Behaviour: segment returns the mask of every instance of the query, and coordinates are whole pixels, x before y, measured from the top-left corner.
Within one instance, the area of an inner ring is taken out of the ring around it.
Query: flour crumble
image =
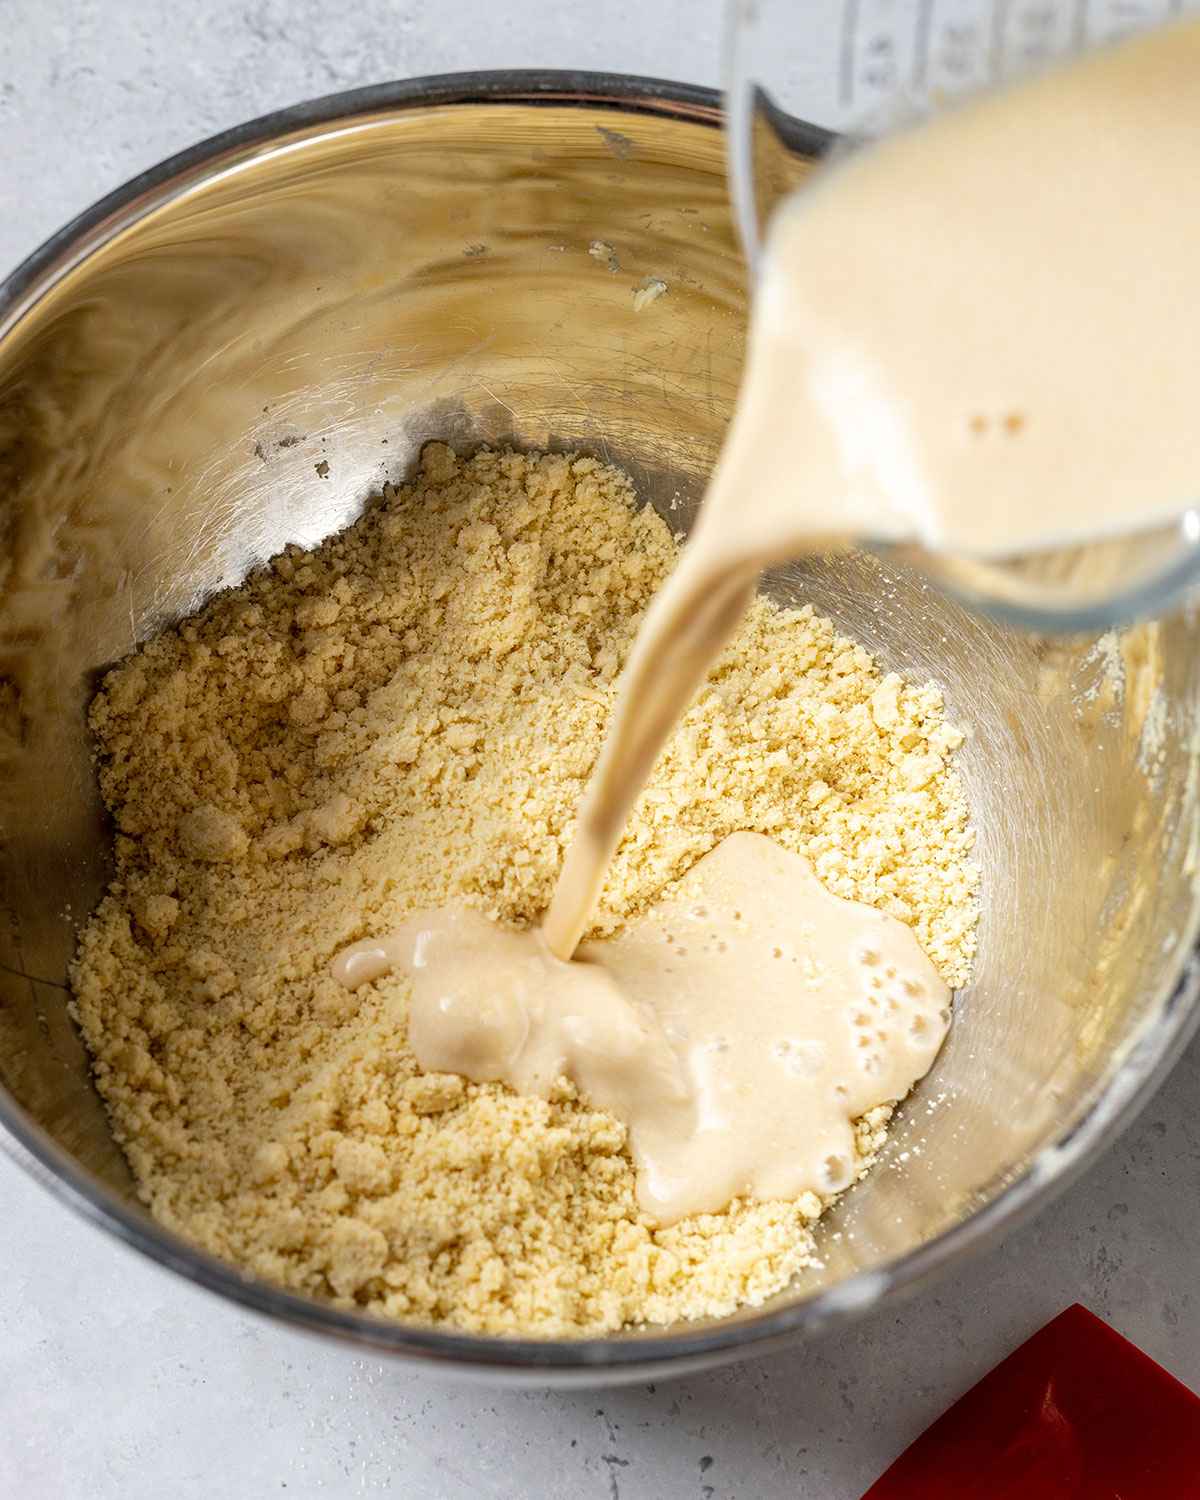
[[[549,1101],[419,1071],[406,1042],[407,981],[393,976],[351,992],[330,977],[330,959],[350,941],[391,930],[412,910],[460,901],[504,922],[527,926],[545,909],[612,706],[617,678],[645,607],[674,564],[678,543],[620,472],[591,458],[485,451],[466,461],[432,443],[410,485],[386,489],[354,526],[308,553],[294,548],[111,670],[91,708],[103,794],[115,820],[115,880],[83,932],[72,975],[76,1013],[93,1056],[96,1079],[144,1200],[161,1223],[263,1278],[352,1308],[479,1332],[563,1337],[725,1313],[764,1301],[812,1262],[821,1199],[747,1204],[656,1230],[639,1214],[623,1127],[562,1083]],[[977,874],[963,788],[951,760],[964,735],[945,721],[940,691],[880,673],[869,654],[812,612],[759,600],[673,736],[637,806],[609,875],[592,935],[615,932],[731,832],[755,830],[808,857],[830,891],[881,907],[908,923],[949,985],[967,981],[975,948]],[[887,1107],[858,1122],[859,1173],[883,1144]]]

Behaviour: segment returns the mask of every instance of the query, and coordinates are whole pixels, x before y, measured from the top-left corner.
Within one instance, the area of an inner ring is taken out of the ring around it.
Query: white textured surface
[[[854,1500],[894,1454],[1007,1350],[1071,1301],[1082,1300],[1191,1385],[1200,1389],[1200,1117],[1200,1045],[1195,1045],[1140,1121],[1082,1183],[1004,1246],[894,1311],[810,1348],[679,1383],[573,1395],[445,1387],[255,1321],[138,1258],[77,1218],[0,1158],[0,1496],[36,1500],[210,1500],[214,1497],[401,1495],[413,1500],[530,1496],[530,1500]],[[363,0],[349,8],[301,0],[206,0],[170,5],[141,0],[0,0],[0,270],[5,270],[72,214],[137,170],[209,133],[295,99],[397,76],[481,66],[569,66],[642,72],[712,84],[718,78],[719,0],[557,0]],[[832,123],[837,99],[816,86],[808,113]],[[833,78],[833,39],[814,52],[813,79]]]

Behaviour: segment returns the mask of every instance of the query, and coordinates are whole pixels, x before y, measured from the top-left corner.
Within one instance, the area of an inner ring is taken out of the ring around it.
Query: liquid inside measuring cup
[[[846,117],[902,132],[844,155],[774,211],[769,256],[759,246],[760,215],[779,194],[778,156],[793,122],[773,104],[757,80],[787,89],[779,58],[796,26],[790,9],[765,0],[734,27],[731,166],[743,230],[765,283],[779,285],[789,223],[800,225],[813,250],[793,255],[817,298],[838,309],[838,359],[808,362],[810,389],[846,416],[845,464],[862,478],[871,415],[893,495],[905,470],[925,495],[912,509],[907,541],[876,538],[972,604],[1036,629],[1100,628],[1167,607],[1200,576],[1200,490],[1183,413],[1196,370],[1188,352],[1191,289],[1182,240],[1196,199],[1187,168],[1196,138],[1194,23],[1184,23],[1085,58],[1055,74],[963,104],[962,95],[1107,39],[1095,7],[1073,7],[1073,25],[1051,25],[1051,5],[1036,36],[1014,36],[985,3],[964,6],[953,29],[936,3],[919,35],[898,35],[905,16],[864,8],[842,37]],[[938,528],[948,508],[964,514],[968,498],[975,507],[971,536]],[[972,67],[941,68],[986,33]],[[884,83],[856,49],[893,58]],[[976,517],[992,513],[1009,531],[989,539]],[[851,374],[861,381],[861,416],[852,416]],[[837,290],[851,278],[861,289],[857,308]],[[805,342],[827,337],[819,316],[806,325]],[[892,304],[877,305],[890,276]],[[1031,380],[1039,411],[1028,411]],[[1053,522],[1075,521],[1056,537]]]
[[[778,1136],[751,1129],[752,1111],[706,1112],[700,1087],[672,1065],[677,1054],[661,1018],[632,1005],[627,1025],[599,1025],[590,972],[588,996],[564,1017],[546,995],[583,977],[572,963],[630,811],[667,737],[744,614],[763,566],[869,540],[922,547],[990,566],[1002,559],[1099,541],[1112,547],[1137,530],[1174,524],[1200,468],[1191,410],[1200,381],[1200,296],[1194,296],[1194,162],[1200,158],[1200,25],[1190,24],[1088,58],[1064,73],[985,100],[851,158],[779,213],[769,240],[740,405],[696,527],[676,569],[649,609],[626,666],[608,735],[585,795],[537,950],[498,961],[496,945],[442,913],[425,917],[419,931],[371,947],[372,966],[403,962],[427,993],[431,1015],[480,1015],[480,1032],[431,1055],[430,1065],[521,1083],[523,1057],[550,1055],[627,1120],[635,1159],[682,1160],[707,1152],[738,1161],[727,1191],[753,1196],[769,1182]],[[739,889],[737,914],[753,927],[795,901],[807,876],[764,852]],[[896,1074],[876,1102],[900,1097],[931,1062],[936,1048]],[[746,1018],[736,974],[723,981],[733,1033]],[[649,989],[673,985],[661,943]],[[640,1181],[648,1202],[677,1201]],[[700,966],[706,988],[719,966],[715,956]]]
[[[1137,536],[1195,535],[1189,512],[1200,489],[1200,455],[1190,412],[1200,385],[1200,306],[1189,226],[1200,212],[1193,167],[1200,136],[1200,27],[1191,21],[1086,57],[1064,71],[982,99],[860,151],[780,209],[770,236],[739,430],[776,426],[786,403],[803,430],[805,459],[795,487],[822,486],[855,535],[920,544],[926,551],[986,564],[1021,558],[1024,575],[1049,590],[1087,591],[1089,560],[1079,549],[1096,542],[1093,592],[1113,586]],[[807,501],[792,497],[759,530],[754,544],[787,556],[810,529]]]

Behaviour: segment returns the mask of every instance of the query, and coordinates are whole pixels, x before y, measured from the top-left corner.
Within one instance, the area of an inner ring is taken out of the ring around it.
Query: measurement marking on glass
[[[1200,13],[1200,0],[919,0],[915,7],[893,0],[845,0],[839,54],[839,99],[843,108],[865,116],[907,94],[936,101],[1033,72],[1087,48],[1111,42],[1184,13]]]

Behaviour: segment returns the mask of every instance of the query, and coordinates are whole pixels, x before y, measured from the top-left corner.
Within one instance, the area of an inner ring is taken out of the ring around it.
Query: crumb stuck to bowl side
[[[117,827],[117,878],[83,934],[72,983],[100,1088],[145,1200],[160,1220],[206,1248],[280,1284],[393,1317],[495,1333],[567,1336],[724,1313],[773,1295],[812,1260],[821,1199],[749,1204],[656,1231],[638,1214],[623,1128],[563,1084],[548,1102],[417,1070],[406,1040],[406,983],[389,977],[350,993],[331,979],[329,961],[348,941],[392,927],[413,909],[458,900],[509,923],[531,923],[544,909],[612,703],[616,679],[646,604],[673,564],[678,544],[621,473],[590,458],[485,451],[466,461],[433,443],[412,483],[382,496],[355,526],[307,554],[294,549],[110,671],[91,709],[103,790]],[[730,832],[756,830],[807,856],[830,891],[874,904],[907,921],[948,984],[965,983],[974,953],[977,883],[965,797],[951,758],[963,735],[945,722],[939,691],[884,674],[825,618],[759,600],[655,768],[610,872],[595,932],[614,932]],[[888,1110],[860,1121],[855,1176],[883,1144]]]

